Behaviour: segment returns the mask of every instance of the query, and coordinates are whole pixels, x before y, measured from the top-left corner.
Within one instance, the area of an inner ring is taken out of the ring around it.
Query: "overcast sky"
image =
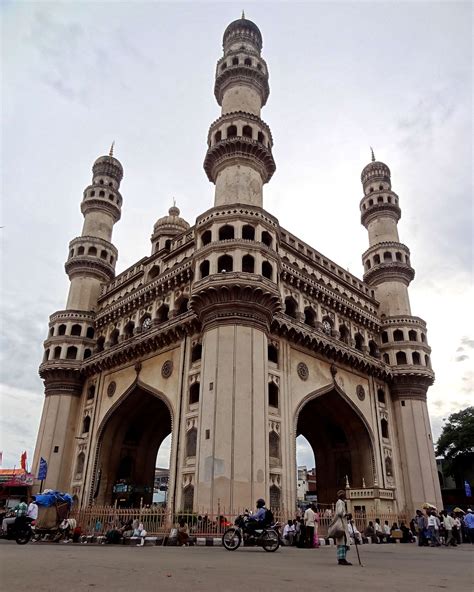
[[[150,237],[155,220],[165,214],[175,197],[183,215],[192,225],[197,215],[213,205],[213,188],[202,169],[208,127],[220,114],[213,92],[215,63],[222,54],[222,34],[228,23],[240,16],[241,8],[260,27],[264,40],[263,55],[269,65],[271,95],[261,115],[272,129],[277,172],[264,190],[264,207],[279,219],[280,224],[356,275],[362,277],[361,255],[368,246],[367,232],[360,224],[361,171],[370,159],[369,145],[374,146],[376,157],[389,165],[401,206],[400,239],[410,248],[417,277],[409,288],[413,314],[426,319],[437,383],[428,392],[434,435],[439,435],[443,417],[471,403],[474,341],[472,321],[472,7],[470,2],[238,2],[10,2],[2,1],[2,100],[3,106],[1,248],[2,252],[1,417],[0,450],[4,450],[4,467],[18,466],[21,453],[25,448],[31,461],[43,399],[42,383],[37,374],[50,314],[65,307],[69,281],[63,270],[70,240],[80,234],[83,220],[80,210],[83,189],[90,183],[92,162],[116,141],[115,154],[124,167],[122,220],[115,227],[113,240],[119,251],[118,273],[151,252]],[[311,466],[312,460],[304,446],[298,460]]]

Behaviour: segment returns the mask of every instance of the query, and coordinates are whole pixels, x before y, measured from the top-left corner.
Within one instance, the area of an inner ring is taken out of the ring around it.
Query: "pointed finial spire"
[[[375,162],[375,157],[374,152],[372,147],[370,147],[371,152],[371,156],[372,162]]]
[[[176,207],[176,200],[173,196],[173,207]]]
[[[244,10],[242,10],[242,14],[241,19],[245,19],[245,14]]]
[[[114,147],[115,143],[115,140],[114,140],[111,145],[109,153],[109,156],[113,156]]]

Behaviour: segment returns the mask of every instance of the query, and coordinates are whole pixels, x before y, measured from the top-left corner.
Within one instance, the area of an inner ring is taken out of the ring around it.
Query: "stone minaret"
[[[261,108],[265,105],[269,95],[268,72],[266,63],[261,56],[262,37],[257,25],[243,17],[231,23],[224,32],[223,41],[224,56],[217,62],[214,92],[218,103],[222,107],[221,116],[210,127],[208,138],[208,149],[204,163],[204,167],[210,181],[215,184],[215,206],[235,203],[250,204],[262,207],[262,192],[263,184],[269,181],[275,169],[272,153],[273,142],[270,128],[260,117]]]
[[[48,461],[48,475],[44,485],[47,489],[49,483],[58,488],[69,488],[70,474],[64,467],[72,467],[72,456],[75,446],[75,429],[82,387],[82,381],[79,370],[82,361],[91,355],[95,346],[95,314],[102,284],[114,278],[118,251],[111,242],[113,226],[120,219],[122,199],[119,189],[124,172],[119,161],[112,156],[113,147],[109,155],[100,157],[94,162],[92,184],[85,189],[81,209],[84,216],[84,223],[81,236],[72,240],[69,245],[69,252],[65,267],[71,282],[67,301],[66,310],[58,311],[50,317],[48,337],[44,343],[45,353],[39,372],[44,381],[45,389],[45,399],[33,464],[36,472],[40,456]]]
[[[224,57],[218,62],[214,95],[222,106],[222,115],[210,128],[207,154],[204,167],[210,179],[216,184],[215,207],[198,217],[196,224],[195,274],[190,304],[200,319],[202,330],[202,360],[199,404],[194,398],[189,410],[199,409],[198,448],[195,481],[195,507],[235,508],[237,504],[253,508],[258,497],[268,498],[270,473],[267,390],[268,386],[267,339],[273,314],[281,307],[278,289],[277,221],[262,209],[262,185],[270,179],[275,167],[271,152],[271,132],[258,116],[269,94],[267,66],[260,55],[262,36],[256,25],[243,17],[229,25],[223,34]]]
[[[433,383],[434,374],[431,368],[430,356],[431,350],[427,342],[426,324],[421,318],[412,316],[408,292],[408,287],[415,275],[410,260],[410,251],[399,239],[397,224],[401,216],[398,195],[392,191],[390,170],[387,165],[376,160],[372,151],[372,161],[363,169],[361,177],[364,195],[360,203],[361,220],[369,235],[369,248],[363,255],[364,281],[373,288],[378,301],[382,327],[380,350],[384,362],[390,365],[393,377],[390,389],[394,408],[402,470],[401,490],[405,491],[405,498],[413,503],[414,507],[420,507],[426,500],[435,500],[438,506],[442,503],[426,400],[427,389]]]

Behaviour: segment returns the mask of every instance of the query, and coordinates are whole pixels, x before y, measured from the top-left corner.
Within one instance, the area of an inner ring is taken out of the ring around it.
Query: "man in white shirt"
[[[314,536],[315,520],[316,516],[314,510],[314,506],[311,504],[305,512],[304,517],[304,521],[306,529],[306,540],[308,548],[313,548]]]
[[[428,518],[428,528],[430,536],[430,542],[431,540],[430,546],[440,546],[439,535],[439,524],[440,526],[439,520],[434,511],[430,511]]]
[[[36,497],[32,496],[30,504],[28,505],[27,512],[27,516],[33,520],[37,520],[38,516],[38,506],[36,502]]]
[[[363,544],[362,536],[360,532],[355,524],[352,519],[348,519],[348,528],[349,534],[352,539],[359,544]]]
[[[295,535],[295,525],[294,525],[292,520],[288,520],[288,521],[283,530],[283,538],[285,545],[292,546]]]
[[[382,543],[384,539],[384,533],[383,533],[379,518],[376,518],[374,526],[376,541],[378,543]]]
[[[453,536],[453,527],[455,523],[453,518],[449,515],[447,511],[442,511],[443,521],[443,525],[445,530],[446,536],[445,545],[448,546],[452,545],[453,546],[457,546],[456,542]]]

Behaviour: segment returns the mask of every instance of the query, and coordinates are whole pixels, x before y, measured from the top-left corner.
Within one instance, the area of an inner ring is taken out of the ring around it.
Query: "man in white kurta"
[[[335,539],[337,547],[337,557],[339,565],[353,565],[345,559],[347,552],[350,548],[350,538],[348,528],[346,507],[345,500],[346,498],[344,489],[337,492],[338,498],[336,503],[335,514],[342,522],[345,530],[344,535]]]

